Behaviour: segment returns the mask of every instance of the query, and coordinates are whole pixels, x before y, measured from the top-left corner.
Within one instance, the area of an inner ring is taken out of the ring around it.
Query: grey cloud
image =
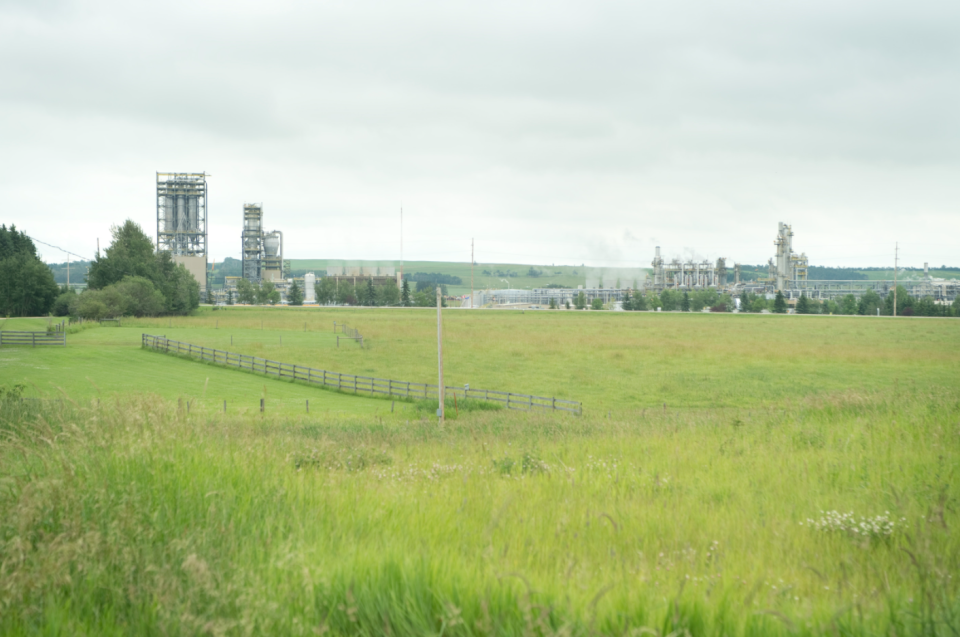
[[[916,219],[957,226],[949,215],[960,192],[945,178],[958,164],[960,80],[959,4],[947,2],[813,2],[537,3],[361,2],[343,3],[128,3],[124,2],[0,2],[0,136],[13,154],[31,161],[4,161],[0,189],[25,206],[39,186],[144,179],[143,185],[109,189],[107,211],[135,209],[149,228],[152,170],[207,169],[214,173],[211,246],[234,253],[233,207],[246,197],[264,201],[278,223],[348,233],[351,219],[384,217],[403,198],[419,207],[426,244],[471,234],[490,226],[518,229],[517,238],[496,237],[508,251],[584,259],[628,258],[624,229],[674,246],[735,257],[725,245],[753,244],[751,261],[765,261],[776,220],[792,221],[810,235],[851,230],[870,214],[883,242],[903,205],[922,205],[913,222],[918,236],[931,232]],[[319,247],[291,232],[288,253],[305,256],[326,250],[354,250],[329,256],[374,258],[394,247],[394,231]],[[54,220],[60,209],[48,202],[35,213]],[[544,239],[541,247],[524,246],[523,231]]]

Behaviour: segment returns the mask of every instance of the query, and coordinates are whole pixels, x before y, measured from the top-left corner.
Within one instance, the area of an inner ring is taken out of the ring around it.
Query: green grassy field
[[[585,409],[630,413],[664,404],[678,409],[767,406],[828,392],[857,391],[893,391],[897,386],[947,389],[960,386],[958,322],[950,320],[893,320],[870,317],[849,317],[583,312],[471,312],[450,309],[444,313],[445,367],[446,383],[583,401]],[[232,351],[335,371],[417,382],[436,382],[436,310],[375,310],[359,308],[281,309],[228,308],[224,311],[205,311],[197,317],[125,322],[139,330],[205,346],[230,349],[230,335],[235,335]],[[356,328],[364,335],[365,348],[336,346],[320,335],[332,337],[334,320]]]
[[[390,417],[390,405],[388,401],[357,397],[212,365],[198,363],[140,348],[142,329],[125,327],[94,327],[67,335],[68,347],[6,347],[0,350],[0,384],[20,383],[26,386],[25,396],[37,398],[63,398],[84,403],[99,399],[113,400],[135,393],[149,393],[171,401],[190,403],[190,409],[207,413],[223,413],[226,400],[226,414],[259,412],[260,399],[265,398],[265,409],[293,416],[306,414],[308,399],[312,414],[363,414]],[[1,329],[43,329],[46,320],[20,320],[2,325]],[[315,340],[335,349],[335,337],[325,332],[312,334]],[[244,333],[235,339],[253,346],[255,336]],[[256,342],[270,338],[271,332],[257,332]],[[163,331],[172,339],[182,337],[176,331]],[[401,417],[401,408],[393,417]]]
[[[139,349],[142,331],[227,348],[271,358],[353,373],[432,382],[436,362],[434,313],[416,310],[229,308],[192,317],[124,322],[124,328],[95,328],[68,335],[68,348],[1,350],[0,385],[31,379],[31,390],[53,396],[57,378],[70,377],[77,404],[0,402],[0,634],[580,635],[955,635],[960,629],[960,499],[960,333],[952,320],[565,312],[446,312],[446,367],[453,383],[583,399],[584,416],[506,411],[466,412],[440,428],[423,410],[389,418],[385,401],[345,396]],[[185,412],[176,399],[212,400],[213,385],[252,382],[237,401],[287,389],[344,401],[344,407],[307,416],[296,409]],[[368,348],[332,341],[334,319],[361,330]],[[183,389],[208,383],[206,397]]]

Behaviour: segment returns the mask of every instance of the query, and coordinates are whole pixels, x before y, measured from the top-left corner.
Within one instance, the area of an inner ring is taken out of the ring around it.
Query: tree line
[[[8,230],[5,225],[0,225],[0,316],[37,316],[49,314],[57,298],[59,291],[51,271],[40,258],[33,242],[25,233],[16,229],[12,224]]]
[[[128,219],[123,225],[111,227],[112,243],[102,254],[98,253],[87,274],[87,289],[80,294],[71,289],[63,288],[53,304],[53,314],[60,316],[76,316],[92,319],[132,316],[185,315],[199,307],[200,285],[182,264],[174,263],[169,252],[155,252],[153,240],[145,234],[140,226]]]

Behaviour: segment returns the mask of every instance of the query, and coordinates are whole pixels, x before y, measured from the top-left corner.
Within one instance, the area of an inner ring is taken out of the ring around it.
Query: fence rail
[[[66,331],[60,331],[48,332],[44,331],[0,331],[0,346],[11,345],[28,345],[35,347],[38,345],[66,345]]]
[[[191,357],[204,361],[324,386],[344,391],[362,392],[377,395],[424,399],[438,399],[438,386],[434,385],[346,374],[273,361],[257,357],[228,352],[177,341],[161,336],[142,334],[142,346],[149,349]],[[446,395],[462,399],[482,400],[499,403],[509,409],[545,409],[580,414],[583,406],[577,401],[490,390],[445,386]]]
[[[339,324],[339,331],[343,334],[345,338],[349,338],[354,340],[360,344],[361,348],[363,347],[363,336],[354,328],[349,328],[346,324],[334,322],[334,332],[337,333]]]

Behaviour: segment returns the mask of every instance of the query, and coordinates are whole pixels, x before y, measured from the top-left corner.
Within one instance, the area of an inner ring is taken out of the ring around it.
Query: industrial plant
[[[588,285],[575,288],[501,289],[476,290],[466,307],[510,307],[573,303],[578,297],[590,303],[597,299],[605,305],[618,303],[629,293],[660,293],[666,290],[686,291],[711,290],[736,296],[744,292],[772,298],[779,291],[792,304],[802,295],[817,300],[835,299],[851,294],[858,298],[870,290],[884,297],[896,285],[903,286],[913,298],[929,297],[936,303],[948,303],[960,294],[960,280],[932,278],[925,263],[923,277],[900,280],[818,280],[808,278],[809,259],[805,252],[796,252],[793,245],[794,233],[791,225],[780,222],[773,243],[775,254],[768,260],[766,276],[757,277],[754,270],[751,280],[742,280],[740,263],[727,268],[727,259],[722,257],[715,261],[664,259],[660,246],[656,246],[650,273],[641,269],[611,276],[611,285],[604,285],[603,276],[586,278]],[[204,295],[207,287],[207,217],[209,197],[206,173],[156,172],[157,250],[168,252],[176,263],[182,263],[199,283]],[[254,285],[269,282],[285,296],[294,279],[284,259],[283,232],[265,229],[262,203],[245,203],[243,207],[241,239],[242,272],[240,277],[225,276],[224,289],[210,292],[217,301],[224,301],[241,277]],[[351,285],[368,280],[375,285],[402,282],[393,264],[355,265],[329,263],[323,275],[335,280],[338,288],[343,283]],[[307,273],[295,280],[301,285],[306,303],[315,302],[315,273]]]
[[[265,233],[263,226],[263,204],[244,204],[243,211],[242,254],[242,277],[252,283],[267,281],[276,284],[284,283],[283,252],[283,233],[277,229]]]
[[[157,219],[157,250],[169,252],[174,262],[183,264],[200,284],[201,294],[205,292],[207,284],[207,213],[208,193],[205,173],[164,173],[156,172]]]
[[[897,285],[902,286],[915,298],[930,297],[937,303],[948,303],[960,294],[960,281],[953,279],[938,279],[930,276],[928,264],[924,263],[924,274],[921,279],[889,280],[812,280],[808,278],[809,258],[805,253],[795,253],[793,246],[794,233],[790,225],[780,222],[774,242],[775,254],[767,263],[767,276],[754,281],[741,281],[741,264],[735,262],[731,273],[728,269],[725,258],[718,258],[716,262],[673,259],[668,262],[662,257],[660,246],[655,247],[651,276],[642,279],[633,290],[617,287],[510,289],[478,291],[469,307],[516,307],[533,305],[546,307],[552,300],[560,305],[571,303],[582,292],[588,303],[598,298],[604,305],[621,301],[627,292],[658,293],[668,289],[686,292],[710,289],[733,296],[746,292],[772,298],[779,290],[790,304],[802,295],[819,300],[835,299],[851,294],[858,298],[870,289],[883,297]]]

